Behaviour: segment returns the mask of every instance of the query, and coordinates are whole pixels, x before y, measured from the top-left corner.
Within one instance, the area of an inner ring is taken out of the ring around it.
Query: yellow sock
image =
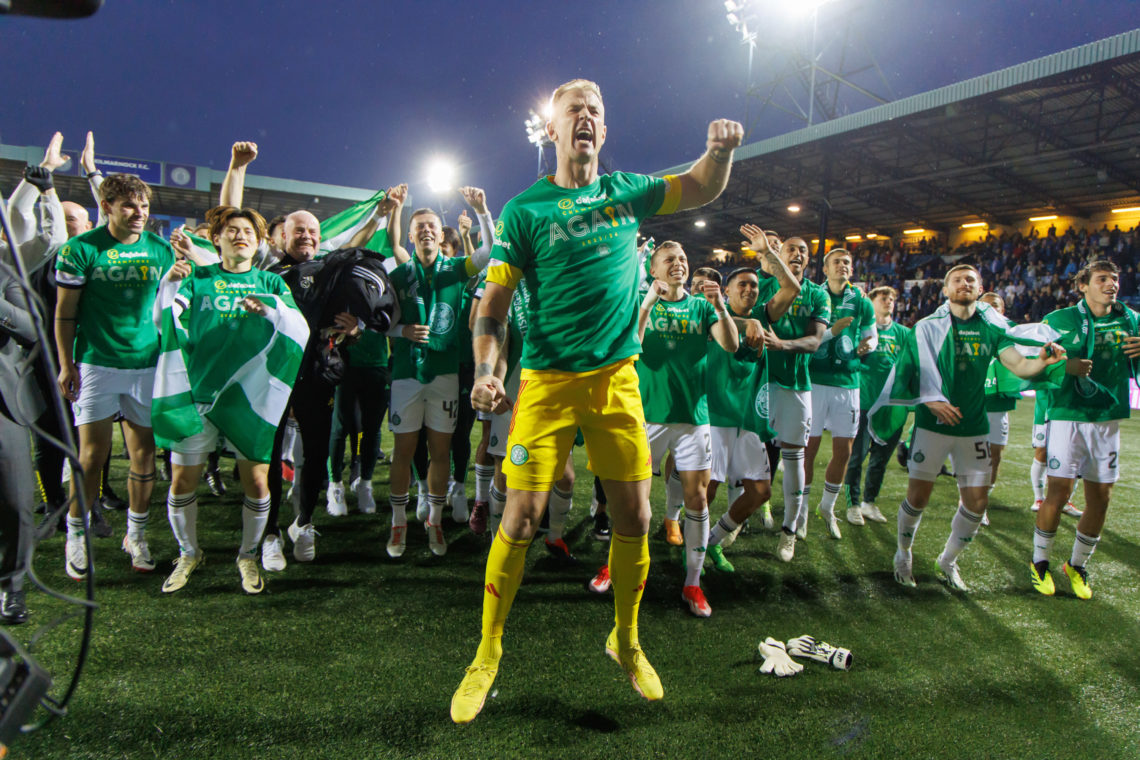
[[[501,639],[505,621],[522,578],[526,554],[530,542],[510,539],[500,526],[492,543],[486,564],[483,604],[482,639],[475,659],[492,659],[496,661],[502,656]]]
[[[610,544],[609,565],[614,598],[616,630],[619,645],[625,647],[638,642],[637,621],[638,610],[647,578],[650,561],[647,535],[625,536],[613,532]]]

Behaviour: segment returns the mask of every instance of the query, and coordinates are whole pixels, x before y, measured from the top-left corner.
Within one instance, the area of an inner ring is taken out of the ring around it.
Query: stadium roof
[[[1084,217],[1140,201],[1140,29],[1122,34],[739,148],[728,188],[716,202],[698,210],[648,220],[641,226],[646,235],[681,241],[694,248],[739,248],[738,226],[749,221],[787,234],[818,235],[821,209],[830,204],[828,234],[832,239],[851,234],[893,235],[910,228],[944,231],[972,221],[1023,226],[1030,216],[1049,214]],[[658,172],[662,175],[684,171],[688,164]],[[786,210],[793,203],[803,208],[797,215]],[[693,228],[698,218],[707,222],[702,229]]]
[[[209,208],[216,206],[225,172],[204,167],[136,159],[123,159],[96,154],[97,165],[109,171],[114,167],[140,175],[153,189],[151,213],[202,219]],[[248,174],[245,182],[244,205],[254,208],[268,219],[300,209],[308,209],[323,219],[373,195],[376,190],[372,190]],[[0,145],[0,187],[9,195],[22,178],[25,163],[39,164],[46,146],[16,146]],[[55,185],[61,200],[70,200],[91,209],[95,204],[86,179],[80,175],[75,151],[64,151],[73,161],[54,173]]]

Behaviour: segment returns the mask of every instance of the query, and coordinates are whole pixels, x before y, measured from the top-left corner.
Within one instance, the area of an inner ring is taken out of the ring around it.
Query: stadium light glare
[[[913,228],[915,229],[904,230],[902,234],[909,235],[914,235],[923,233],[926,230],[923,228]]]
[[[1052,215],[1047,215],[1032,217],[1029,218],[1029,221],[1033,222],[1044,221],[1056,220],[1059,216],[1054,214]]]
[[[965,223],[959,226],[963,229],[975,228],[984,227],[988,226],[986,222],[974,222],[970,223]]]
[[[879,236],[878,235],[877,233],[868,233],[866,236],[867,239],[875,239]]]
[[[853,234],[845,236],[845,240],[850,241],[858,241],[862,240],[862,236],[858,234]]]
[[[818,238],[816,239],[812,239],[811,242],[813,244],[817,244],[819,243],[819,239]]]
[[[1136,206],[1134,207],[1127,207],[1112,209],[1111,213],[1117,214],[1122,213],[1129,213],[1140,212],[1140,206]]]
[[[702,219],[698,219],[694,222],[694,226],[698,228],[704,228],[706,225],[706,221]]]
[[[800,212],[801,208],[798,204],[792,204],[787,207],[787,211],[792,213],[796,213]]]
[[[428,167],[426,177],[427,184],[433,193],[442,193],[452,189],[455,175],[455,167],[450,160],[443,158],[434,158]]]

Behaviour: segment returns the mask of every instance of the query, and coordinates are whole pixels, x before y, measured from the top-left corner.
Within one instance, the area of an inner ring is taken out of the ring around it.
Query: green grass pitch
[[[1138,474],[1140,421],[1122,426],[1123,471],[1102,541],[1090,566],[1094,598],[1079,602],[1058,570],[1071,548],[1075,521],[1065,516],[1053,551],[1058,596],[1038,596],[1027,582],[1033,524],[1028,473],[1032,401],[1012,413],[1012,437],[990,513],[991,521],[960,560],[969,595],[953,594],[934,578],[933,562],[947,536],[956,501],[953,481],[941,477],[914,546],[917,590],[902,589],[891,578],[895,513],[906,484],[905,473],[892,462],[880,504],[891,523],[843,527],[843,541],[829,540],[813,508],[808,537],[789,566],[775,559],[776,536],[753,529],[726,551],[738,570],[728,577],[709,571],[703,582],[714,612],[710,620],[693,619],[680,601],[682,554],[662,538],[663,484],[654,481],[650,579],[641,609],[641,641],[665,683],[666,699],[652,705],[641,700],[602,649],[612,622],[612,599],[587,593],[583,584],[605,557],[606,547],[589,536],[591,482],[581,449],[567,540],[583,563],[581,569],[560,569],[535,545],[504,638],[505,653],[494,694],[474,723],[458,728],[448,719],[449,700],[478,642],[483,565],[488,542],[447,521],[448,555],[434,559],[413,520],[405,558],[387,559],[387,465],[376,470],[377,515],[334,518],[318,511],[317,561],[307,567],[292,561],[259,598],[242,596],[234,563],[240,532],[238,487],[220,501],[201,488],[199,535],[208,560],[181,593],[166,597],[159,589],[177,551],[162,505],[168,484],[157,486],[147,536],[159,569],[148,575],[134,574],[119,547],[126,517],[112,513],[116,538],[96,541],[98,611],[92,653],[69,716],[13,745],[14,756],[42,758],[700,757],[861,758],[1134,758],[1140,756],[1140,636]],[[853,650],[855,667],[844,673],[810,661],[795,679],[759,675],[756,644],[768,634],[783,640],[805,633]],[[37,644],[36,655],[64,682],[77,652],[79,625],[69,621]],[[38,548],[34,567],[47,582],[72,594],[82,589],[63,574],[63,538],[57,535]],[[16,631],[23,637],[65,610],[62,604],[31,591],[32,623]],[[114,458],[116,483],[123,483],[126,462]],[[830,445],[825,440],[816,472],[820,480]],[[725,509],[723,491],[712,511],[714,521]]]

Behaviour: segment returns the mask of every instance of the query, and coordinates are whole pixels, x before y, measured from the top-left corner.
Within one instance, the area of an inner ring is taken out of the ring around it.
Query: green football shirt
[[[438,254],[431,267],[424,268],[415,256],[392,271],[389,277],[400,303],[403,323],[430,326],[429,342],[421,344],[402,337],[392,337],[393,380],[413,378],[425,384],[438,376],[458,373],[461,352],[458,346],[460,332],[459,323],[465,285],[472,274],[469,257],[446,257]]]
[[[494,281],[497,261],[511,265],[516,278],[520,273],[530,292],[530,319],[521,365],[531,370],[591,371],[638,354],[640,347],[637,337],[638,285],[641,278],[636,239],[640,221],[676,204],[674,199],[667,203],[667,191],[680,186],[660,178],[619,172],[603,175],[587,187],[572,189],[559,187],[548,177],[540,180],[507,203],[496,226],[496,241],[491,253],[493,271],[488,276]]]
[[[820,286],[829,298],[831,323],[847,317],[853,317],[853,322],[837,336],[832,337],[810,356],[809,366],[810,380],[814,384],[850,389],[860,387],[860,372],[862,365],[856,351],[863,335],[875,322],[874,311],[871,302],[859,289],[848,283],[837,296],[825,282]]]
[[[990,363],[1003,349],[1015,345],[1006,338],[1003,331],[986,321],[980,313],[976,313],[968,319],[962,320],[952,316],[951,338],[953,345],[953,375],[950,381],[948,402],[960,410],[963,419],[957,425],[949,426],[941,424],[925,404],[917,405],[915,423],[916,427],[947,435],[962,437],[985,437],[989,432],[988,418],[985,413],[985,382]]]
[[[658,300],[650,312],[642,344],[640,359],[637,365],[640,389],[646,421],[657,424],[681,423],[697,425],[710,423],[706,389],[706,360],[708,355],[709,329],[718,319],[712,306],[706,299],[685,294],[679,301]]]
[[[1087,379],[1057,372],[1062,378],[1060,388],[1049,391],[1048,419],[1084,422],[1099,422],[1126,419],[1130,417],[1129,382],[1133,374],[1133,364],[1123,352],[1124,338],[1135,335],[1139,314],[1119,302],[1106,316],[1094,318],[1083,300],[1078,305],[1053,311],[1042,320],[1061,334],[1057,342],[1065,349],[1069,358],[1088,358],[1094,363],[1091,374]]]
[[[176,303],[182,307],[180,321],[187,333],[187,342],[184,348],[193,399],[197,403],[212,403],[215,396],[241,366],[252,357],[241,349],[244,342],[258,347],[266,344],[274,331],[273,324],[264,317],[247,312],[240,304],[246,296],[276,295],[291,308],[297,308],[291,292],[280,275],[257,269],[242,273],[228,272],[220,263],[195,268],[191,275],[183,280],[175,298]]]
[[[114,238],[105,225],[71,238],[60,250],[56,260],[57,283],[63,288],[82,288],[77,315],[74,360],[79,363],[119,369],[143,369],[156,367],[159,350],[158,330],[153,321],[152,309],[161,279],[174,263],[175,257],[172,248],[165,240],[149,232],[143,232],[135,243],[126,245]]]
[[[780,289],[778,279],[757,269],[759,280],[759,296],[752,316],[772,329],[780,339],[797,339],[805,336],[813,323],[830,324],[830,300],[824,288],[806,279],[801,282],[801,291],[786,313],[773,324],[769,324],[766,308],[767,303]],[[768,372],[770,381],[786,389],[798,391],[811,390],[809,368],[812,354],[781,351],[768,351]]]
[[[863,366],[859,375],[860,385],[860,409],[867,412],[873,405],[882,391],[891,370],[897,360],[906,336],[910,329],[892,320],[887,327],[878,326],[878,342],[875,349],[861,358]]]
[[[987,372],[985,390],[985,412],[1006,412],[1014,410],[1020,394],[1006,393],[998,391],[1000,377],[1013,375],[999,360],[995,359],[991,363]]]

